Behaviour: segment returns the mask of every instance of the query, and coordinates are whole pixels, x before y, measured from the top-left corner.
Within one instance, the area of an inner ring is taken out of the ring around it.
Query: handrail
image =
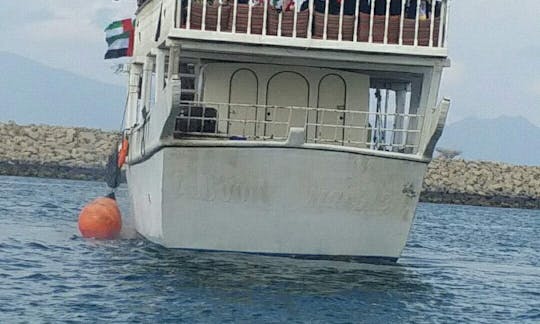
[[[199,33],[205,32],[256,35],[272,38],[300,38],[339,42],[358,42],[382,45],[423,47],[432,48],[446,48],[448,36],[448,0],[434,0],[427,4],[420,0],[411,3],[410,8],[406,1],[400,1],[401,5],[394,6],[393,0],[384,0],[384,8],[379,8],[378,2],[372,0],[367,8],[360,5],[362,0],[326,0],[323,6],[315,6],[314,0],[301,1],[290,8],[276,8],[266,0],[255,4],[251,0],[246,4],[240,4],[238,0],[225,1],[219,0],[178,0],[173,2],[175,6],[176,17],[174,26]],[[331,1],[338,1],[339,6],[331,5]],[[347,6],[347,1],[355,1],[354,4]],[[294,10],[289,15],[287,10]],[[242,36],[237,41],[242,42]]]
[[[307,143],[331,143],[342,146],[362,147],[379,150],[413,153],[418,149],[422,134],[422,130],[418,128],[410,128],[406,125],[420,125],[419,121],[424,120],[424,115],[420,114],[402,113],[391,112],[387,113],[363,110],[267,105],[184,101],[179,106],[174,133],[176,137],[193,136],[201,137],[234,138],[241,138],[245,140],[262,140],[285,141],[289,134],[289,130],[294,127],[304,128]],[[384,123],[370,123],[378,115]],[[414,139],[414,143],[407,139],[408,134]],[[398,119],[406,122],[397,124]]]

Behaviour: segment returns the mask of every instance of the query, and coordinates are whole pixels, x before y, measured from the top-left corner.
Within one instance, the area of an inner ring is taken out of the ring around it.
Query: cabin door
[[[248,69],[238,69],[231,77],[229,93],[229,102],[230,104],[228,112],[228,134],[237,136],[250,137],[255,135],[257,130],[255,121],[257,120],[257,109],[256,105],[258,102],[258,79],[254,72]],[[260,113],[264,113],[262,110]]]
[[[322,143],[338,143],[343,144],[344,136],[344,128],[339,126],[345,125],[345,113],[335,110],[345,110],[346,104],[346,84],[344,79],[340,76],[336,74],[328,74],[321,79],[318,89],[317,116],[317,124],[320,126],[316,126],[317,142]]]
[[[307,110],[297,109],[292,109],[287,107],[309,107],[309,84],[306,78],[297,72],[285,71],[276,74],[269,79],[267,86],[267,96],[266,104],[274,107],[269,107],[265,109],[265,121],[272,123],[265,124],[264,135],[280,138],[284,138],[288,136],[288,126],[293,127],[305,127]]]

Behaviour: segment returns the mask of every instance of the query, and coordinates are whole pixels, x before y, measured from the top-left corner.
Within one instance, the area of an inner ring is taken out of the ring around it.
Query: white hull
[[[329,257],[374,257],[396,260],[404,248],[413,219],[427,162],[419,158],[401,158],[385,153],[374,154],[302,147],[271,146],[253,143],[251,145],[191,146],[162,147],[147,158],[129,166],[127,173],[131,203],[137,231],[148,239],[166,247],[189,249]]]

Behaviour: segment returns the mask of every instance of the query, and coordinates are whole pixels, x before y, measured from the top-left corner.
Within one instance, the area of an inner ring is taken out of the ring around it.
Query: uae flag
[[[134,29],[132,19],[123,19],[125,20],[117,21],[112,23],[105,29],[106,35],[106,40],[108,44],[108,49],[105,55],[105,59],[111,59],[123,57],[128,56],[132,56],[133,54]]]

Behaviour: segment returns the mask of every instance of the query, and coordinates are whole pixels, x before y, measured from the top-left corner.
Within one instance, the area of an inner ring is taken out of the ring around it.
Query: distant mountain
[[[113,130],[118,129],[121,123],[126,94],[126,90],[121,87],[97,81],[65,71],[53,68],[17,55],[4,52],[0,52],[0,122],[6,122],[11,119],[20,124],[43,124],[73,126],[80,126]]]
[[[453,149],[462,151],[461,157],[467,159],[494,161],[504,162],[521,165],[533,165],[540,166],[540,128],[532,124],[526,119],[522,117],[516,117],[502,116],[495,119],[487,119],[469,118],[447,125],[439,142],[437,147],[442,148]]]

